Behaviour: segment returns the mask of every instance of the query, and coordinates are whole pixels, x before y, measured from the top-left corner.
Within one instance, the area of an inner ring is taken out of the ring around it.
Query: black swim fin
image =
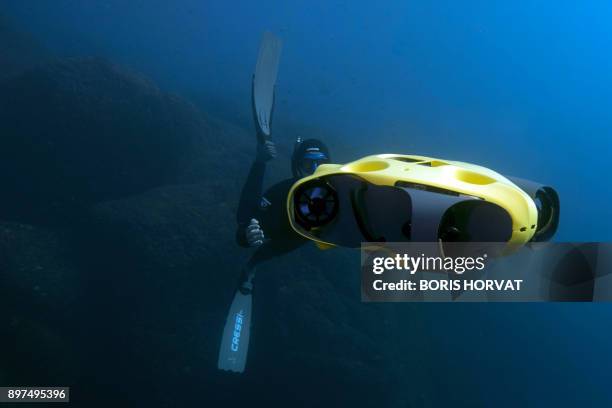
[[[260,46],[258,58],[253,78],[252,91],[253,112],[259,141],[263,142],[271,137],[271,123],[274,104],[274,92],[282,44],[281,40],[269,32],[264,32]]]

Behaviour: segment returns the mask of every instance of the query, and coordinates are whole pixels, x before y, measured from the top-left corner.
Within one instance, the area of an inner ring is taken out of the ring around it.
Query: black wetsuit
[[[249,266],[253,267],[274,257],[290,252],[304,244],[307,240],[295,232],[290,226],[286,208],[286,202],[289,190],[296,180],[292,178],[287,179],[275,184],[263,193],[263,181],[265,173],[266,163],[255,161],[252,165],[241,193],[237,216],[238,227],[236,237],[239,245],[247,247],[246,228],[253,218],[257,220],[265,236],[265,242],[257,250],[249,261]]]

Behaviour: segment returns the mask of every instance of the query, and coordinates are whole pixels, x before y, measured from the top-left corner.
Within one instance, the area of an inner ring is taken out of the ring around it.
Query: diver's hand
[[[257,155],[256,160],[259,162],[266,162],[271,160],[275,158],[277,154],[275,143],[269,140],[262,143],[258,143],[257,148]]]
[[[250,247],[257,247],[263,244],[265,239],[263,230],[261,228],[258,221],[255,219],[251,219],[250,224],[246,228],[245,235],[246,233],[246,238],[247,242]]]

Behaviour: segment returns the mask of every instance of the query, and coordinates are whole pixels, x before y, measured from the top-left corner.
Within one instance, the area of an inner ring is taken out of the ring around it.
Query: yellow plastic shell
[[[534,201],[522,190],[501,174],[484,167],[462,162],[438,159],[429,157],[397,154],[379,154],[365,157],[344,165],[334,164],[324,164],[319,166],[313,175],[298,180],[290,189],[287,200],[287,212],[291,226],[299,234],[315,242],[320,247],[334,247],[333,243],[322,241],[303,230],[295,221],[293,215],[293,195],[298,186],[313,179],[336,174],[352,174],[374,185],[394,186],[398,181],[420,184],[450,190],[460,194],[476,197],[495,204],[506,210],[512,220],[512,234],[507,244],[510,249],[522,246],[533,237],[537,223],[538,213]]]

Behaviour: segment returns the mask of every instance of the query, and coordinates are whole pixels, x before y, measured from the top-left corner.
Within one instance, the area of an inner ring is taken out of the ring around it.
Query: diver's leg
[[[256,218],[262,195],[266,163],[255,160],[250,169],[246,180],[241,192],[237,214],[237,221],[240,226],[246,226],[252,218]]]
[[[275,252],[273,247],[265,245],[257,250],[249,260],[242,270],[232,303],[230,307],[223,332],[219,353],[218,368],[222,370],[226,370],[236,372],[243,372],[245,368],[246,364],[249,345],[250,329],[252,318],[252,300],[256,267],[262,263],[275,257]]]
[[[265,163],[276,156],[276,149],[274,144],[271,140],[271,123],[274,104],[274,90],[277,74],[282,41],[267,31],[262,38],[255,72],[253,76],[252,97],[252,105],[257,134],[257,152],[255,161],[252,166],[241,194],[238,215],[238,224],[247,224],[254,216],[261,200]]]
[[[253,287],[253,282],[255,275],[258,266],[278,256],[282,255],[289,251],[282,251],[276,246],[268,244],[259,247],[251,257],[242,270],[239,279],[237,290],[248,294],[252,293]]]
[[[252,86],[252,106],[257,133],[257,155],[242,191],[238,214],[238,223],[248,223],[261,200],[263,179],[265,168],[265,163],[276,156],[276,150],[274,144],[271,140],[271,123],[274,104],[274,91],[282,43],[277,37],[267,31],[262,38]]]
[[[266,167],[266,163],[276,157],[276,147],[272,141],[259,142],[258,140],[255,159],[250,168],[244,185],[241,191],[237,215],[237,221],[239,225],[243,227],[247,225],[252,218],[257,218],[257,214],[259,209],[263,191],[263,185]]]

